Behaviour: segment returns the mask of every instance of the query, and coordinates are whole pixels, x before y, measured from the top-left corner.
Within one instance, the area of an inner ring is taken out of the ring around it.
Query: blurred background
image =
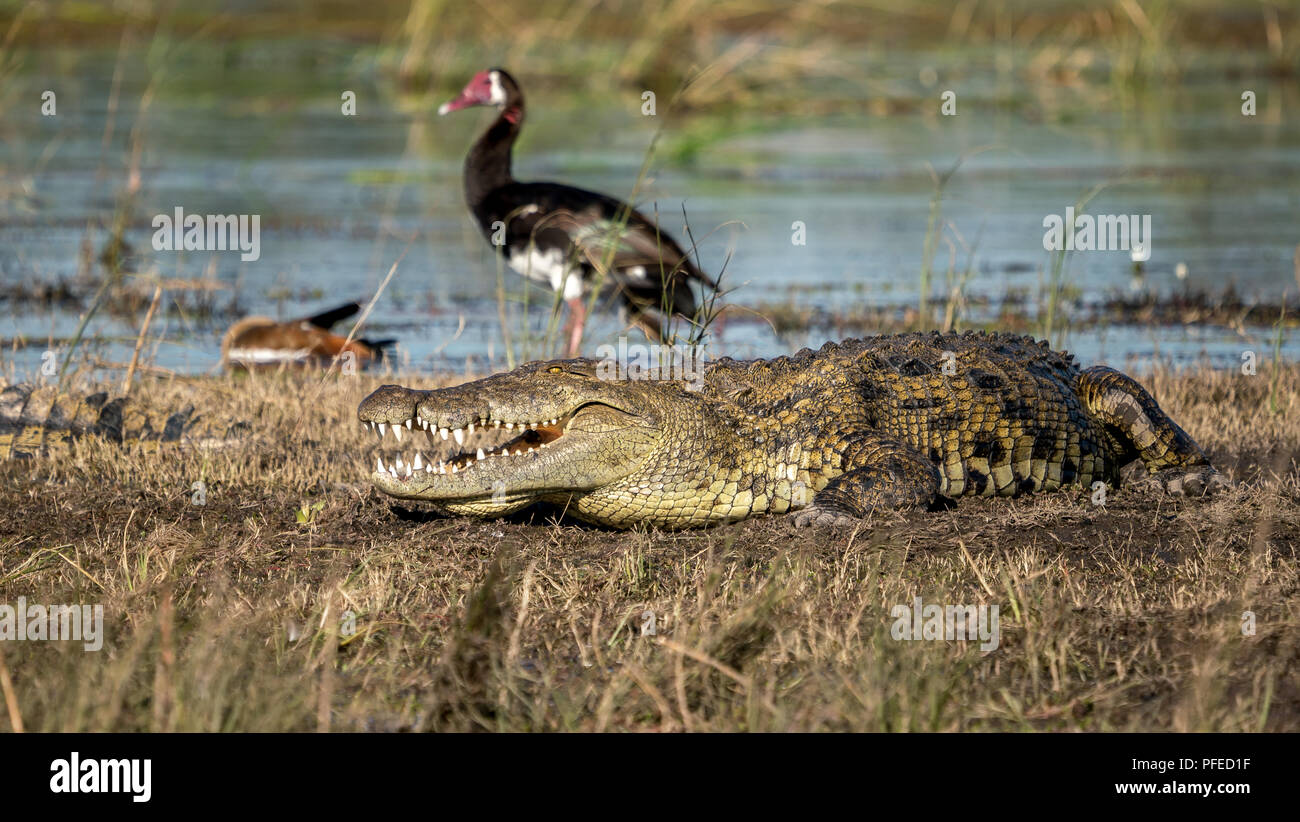
[[[363,333],[400,339],[397,368],[422,372],[479,372],[505,366],[504,322],[520,357],[546,355],[550,294],[507,272],[500,305],[497,262],[465,209],[461,186],[462,158],[494,113],[479,109],[439,119],[435,110],[479,70],[501,65],[520,80],[529,112],[514,158],[519,179],[563,181],[632,200],[685,242],[687,222],[705,271],[722,276],[731,308],[713,355],[768,356],[842,337],[917,328],[997,328],[1045,336],[1084,359],[1143,371],[1156,365],[1238,367],[1243,351],[1297,359],[1300,281],[1300,7],[1254,0],[943,0],[831,0],[790,4],[765,0],[538,0],[528,3],[416,0],[260,2],[4,2],[0,13],[0,368],[8,379],[38,379],[46,351],[71,358],[84,373],[114,372],[130,359],[155,292],[161,295],[141,355],[150,370],[199,375],[218,368],[220,334],[247,313],[289,319],[373,295],[400,257]],[[260,259],[243,262],[237,253],[154,251],[152,218],[180,207],[187,213],[260,214]],[[1047,252],[1042,220],[1079,204],[1091,214],[1151,215],[1151,257],[1139,263],[1124,251]],[[599,312],[587,335],[587,350],[624,332],[613,312]],[[644,91],[656,94],[655,116],[643,114]],[[344,92],[355,93],[355,115],[344,114]]]

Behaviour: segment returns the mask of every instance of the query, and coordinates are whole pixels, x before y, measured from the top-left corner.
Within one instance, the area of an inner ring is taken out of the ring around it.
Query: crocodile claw
[[[856,517],[828,508],[813,505],[796,512],[794,516],[794,524],[796,528],[850,528],[859,525],[862,520]]]
[[[1189,497],[1203,497],[1230,490],[1235,486],[1227,477],[1209,465],[1199,466],[1168,468],[1152,474],[1146,483],[1151,488],[1165,492],[1170,495],[1179,495]]]

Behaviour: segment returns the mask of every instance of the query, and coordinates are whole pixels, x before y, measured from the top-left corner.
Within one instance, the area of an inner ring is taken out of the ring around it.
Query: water
[[[171,56],[146,115],[136,113],[147,79],[144,52],[127,54],[113,133],[103,148],[116,49],[27,53],[4,91],[0,154],[0,289],[76,280],[87,225],[97,253],[127,175],[133,127],[142,135],[141,189],[126,239],[136,253],[127,270],[216,283],[213,317],[167,310],[155,320],[144,356],[154,366],[192,375],[217,368],[220,334],[237,313],[290,319],[373,294],[399,255],[402,259],[364,334],[400,338],[399,367],[425,372],[502,367],[505,355],[496,297],[497,265],[462,204],[461,159],[491,115],[480,109],[443,118],[390,92],[386,79],[353,46],[308,40],[303,42],[193,44]],[[941,209],[959,272],[970,265],[971,322],[992,319],[1008,294],[1036,302],[1050,255],[1043,249],[1044,216],[1063,213],[1097,184],[1108,184],[1089,205],[1090,214],[1151,214],[1154,249],[1139,279],[1125,251],[1073,253],[1066,276],[1071,298],[1086,307],[1118,293],[1235,289],[1249,299],[1268,302],[1298,291],[1294,258],[1300,237],[1300,130],[1291,114],[1300,98],[1293,83],[1261,87],[1258,116],[1240,115],[1241,86],[1211,72],[1183,86],[1122,99],[1110,88],[1036,89],[1012,109],[993,104],[1005,79],[976,70],[961,82],[956,117],[937,114],[943,85],[917,87],[927,56],[895,55],[872,68],[899,87],[915,88],[914,106],[880,117],[865,98],[861,111],[795,118],[762,111],[699,113],[673,123],[638,201],[681,239],[684,206],[706,270],[717,274],[726,258],[730,302],[762,311],[779,305],[844,313],[915,306],[934,185],[930,168],[941,173],[966,156],[944,191]],[[559,180],[621,196],[629,196],[659,120],[641,116],[636,91],[617,98],[530,92],[523,77],[530,112],[514,163],[519,178]],[[1247,348],[1267,356],[1275,342],[1270,328],[1104,326],[1071,331],[1063,342],[1085,362],[1106,361],[1142,370],[1154,360],[1234,366]],[[151,218],[179,206],[189,213],[260,214],[260,260],[242,263],[237,253],[153,251]],[[4,374],[35,376],[50,345],[75,334],[79,312],[0,300]],[[750,312],[737,312],[713,354],[768,357],[839,336],[828,326],[778,334]],[[129,360],[143,312],[101,311],[76,357],[115,364]],[[588,351],[620,334],[615,315],[605,311],[589,330]],[[551,295],[536,289],[529,294],[531,329],[543,330]],[[942,301],[950,247],[940,242],[932,288]],[[511,316],[522,316],[523,279],[506,272]],[[40,94],[49,87],[59,94],[56,117],[40,116]],[[341,116],[341,90],[357,91],[358,117]],[[1280,345],[1286,357],[1300,358],[1300,335],[1284,332]],[[792,243],[796,223],[803,223],[807,244]]]

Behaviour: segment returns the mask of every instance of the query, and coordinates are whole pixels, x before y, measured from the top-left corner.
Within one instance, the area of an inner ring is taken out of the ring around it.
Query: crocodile
[[[177,442],[190,431],[197,420],[194,405],[188,405],[165,417],[154,420],[141,407],[131,405],[126,397],[109,398],[108,392],[101,391],[82,397],[71,397],[40,390],[29,384],[14,384],[0,389],[0,458],[29,457],[39,453],[63,453],[71,443],[82,438],[96,438],[119,445],[136,441],[149,444]],[[161,430],[155,430],[155,421]]]
[[[381,446],[370,482],[391,498],[424,501],[445,514],[496,518],[538,502],[554,503],[582,521],[615,528],[649,525],[681,529],[739,520],[757,515],[793,512],[795,526],[843,526],[860,522],[879,509],[943,508],[962,496],[1011,496],[1063,488],[1119,487],[1122,467],[1141,459],[1154,491],[1198,496],[1229,486],[1193,439],[1174,423],[1135,379],[1106,366],[1079,367],[1072,357],[1031,338],[1004,334],[927,332],[854,339],[771,359],[708,361],[692,379],[637,379],[646,373],[621,373],[602,360],[578,359],[537,362],[466,384],[432,391],[385,384],[364,399],[357,410],[362,426],[378,434]],[[383,449],[388,431],[409,449],[420,438],[447,455],[425,457],[423,444],[385,464]]]

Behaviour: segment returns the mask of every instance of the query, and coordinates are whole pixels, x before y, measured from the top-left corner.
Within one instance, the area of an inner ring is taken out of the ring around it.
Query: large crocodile
[[[452,515],[499,516],[540,501],[555,503],[584,521],[620,528],[642,523],[671,527],[690,527],[794,510],[797,525],[846,525],[878,509],[929,506],[963,495],[1003,496],[1104,482],[1117,487],[1122,466],[1140,458],[1158,490],[1199,495],[1228,484],[1197,445],[1134,379],[1105,366],[1080,369],[1072,358],[1026,336],[929,333],[851,340],[768,360],[716,360],[694,380],[607,379],[607,363],[580,359],[536,363],[460,386],[426,392],[388,384],[371,393],[357,410],[364,427],[399,437],[399,447],[414,448],[416,438],[400,439],[405,430],[422,434],[445,459],[410,450],[386,465],[381,454],[371,482],[392,497],[425,501]]]

